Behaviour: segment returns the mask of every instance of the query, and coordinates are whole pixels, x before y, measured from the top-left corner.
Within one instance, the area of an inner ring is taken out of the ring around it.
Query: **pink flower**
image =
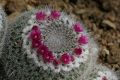
[[[74,27],[75,32],[82,32],[83,30],[83,28],[81,24],[77,22],[76,24],[75,22],[73,29]]]
[[[81,55],[82,53],[82,49],[80,48],[76,48],[75,47],[74,52],[76,55]]]
[[[65,64],[69,64],[71,62],[71,58],[70,55],[69,55],[66,53],[65,53],[61,56],[60,60]]]
[[[88,37],[84,35],[80,35],[82,36],[78,38],[80,39],[78,40],[79,44],[87,44],[88,42]]]
[[[38,27],[33,27],[31,32],[30,37],[32,40],[37,40],[41,39],[41,34],[40,30],[36,30],[37,28]],[[34,29],[34,30],[33,31],[33,29]]]
[[[53,62],[55,66],[59,66],[57,65],[61,64],[61,61],[57,59],[53,59],[55,60]]]
[[[60,16],[61,15],[59,11],[55,10],[54,9],[51,13],[50,17],[53,19],[58,19]]]
[[[40,20],[45,20],[46,16],[45,12],[40,11],[36,13],[36,19],[42,21]]]
[[[42,44],[42,45],[39,46],[37,50],[37,53],[42,55],[46,53],[48,53],[49,49],[48,51],[48,47]]]
[[[51,51],[49,51],[45,52],[42,56],[44,61],[49,63],[54,61],[55,58]]]
[[[41,45],[41,41],[39,40],[33,40],[32,43],[32,48],[37,48]]]

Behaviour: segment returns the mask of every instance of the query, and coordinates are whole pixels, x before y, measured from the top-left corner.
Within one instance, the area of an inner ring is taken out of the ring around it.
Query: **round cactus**
[[[95,43],[89,36],[83,26],[80,22],[74,19],[65,13],[60,11],[48,8],[42,8],[44,9],[30,11],[24,13],[16,19],[16,21],[8,25],[9,27],[7,30],[6,38],[2,52],[2,58],[1,58],[5,64],[4,67],[7,75],[9,79],[14,80],[78,80],[92,80],[95,78],[91,76],[89,76],[91,78],[85,77],[89,75],[85,73],[89,72],[92,74],[90,71],[95,69],[97,68],[91,67],[96,65],[96,62],[98,49]],[[114,80],[112,79],[110,78],[110,80]],[[96,72],[95,75],[97,75]],[[113,79],[116,80],[118,79]]]

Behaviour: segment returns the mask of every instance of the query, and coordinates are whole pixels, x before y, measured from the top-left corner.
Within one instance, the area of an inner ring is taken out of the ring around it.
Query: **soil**
[[[20,15],[20,13],[25,12],[23,11],[34,9],[32,8],[37,7],[43,5],[48,5],[54,7],[54,8],[59,10],[63,10],[72,15],[78,19],[82,19],[81,20],[88,29],[88,30],[92,37],[93,36],[95,40],[99,46],[100,52],[99,56],[98,63],[103,63],[101,64],[105,65],[114,70],[120,70],[120,0],[0,0],[0,6],[1,4],[4,8],[7,14],[7,18],[10,20],[14,20],[16,16]]]

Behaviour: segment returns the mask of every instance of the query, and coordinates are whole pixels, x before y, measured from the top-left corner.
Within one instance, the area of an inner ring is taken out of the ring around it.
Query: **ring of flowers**
[[[89,53],[88,48],[88,38],[83,32],[84,30],[81,24],[77,22],[73,24],[67,26],[72,26],[73,32],[75,32],[76,35],[77,33],[78,41],[78,46],[73,49],[73,53],[71,54],[67,52],[62,53],[59,57],[53,52],[49,50],[49,47],[47,47],[42,39],[42,35],[43,35],[41,31],[41,27],[46,27],[42,25],[37,24],[39,23],[43,23],[48,25],[48,20],[50,24],[51,23],[64,18],[66,16],[62,16],[60,12],[56,10],[51,10],[47,11],[45,10],[41,10],[36,13],[37,14],[32,15],[30,20],[27,22],[31,25],[26,27],[23,30],[22,39],[23,37],[23,48],[25,48],[29,58],[33,58],[34,62],[39,66],[43,66],[44,69],[47,69],[49,67],[56,72],[59,72],[61,70],[65,71],[69,71],[74,67],[79,67],[79,65],[85,61],[86,61],[87,57],[86,55]],[[35,22],[37,21],[38,23]],[[68,21],[70,21],[69,19]],[[40,57],[37,57],[38,56]]]

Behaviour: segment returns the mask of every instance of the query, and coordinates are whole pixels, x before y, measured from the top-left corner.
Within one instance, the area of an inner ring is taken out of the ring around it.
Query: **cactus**
[[[61,12],[53,9],[47,8],[41,8],[43,9],[29,11],[24,13],[20,16],[13,22],[8,25],[7,32],[4,45],[2,49],[2,56],[1,58],[4,63],[5,73],[6,71],[7,77],[11,80],[94,80],[92,79],[98,80],[97,78],[99,74],[98,71],[96,60],[98,55],[98,48],[96,44],[92,38],[88,35],[86,30],[84,28],[82,23],[76,20],[68,15],[64,12]],[[101,79],[104,80],[118,80],[116,76],[112,78],[108,78],[108,77],[112,77],[108,75],[107,79]],[[104,70],[102,69],[100,68],[100,70]],[[94,70],[93,72],[91,71]]]
[[[6,16],[4,12],[4,11],[0,5],[0,56],[1,58],[1,53],[4,42],[5,36],[4,35],[6,34],[7,30],[7,24],[6,17],[4,16]]]

